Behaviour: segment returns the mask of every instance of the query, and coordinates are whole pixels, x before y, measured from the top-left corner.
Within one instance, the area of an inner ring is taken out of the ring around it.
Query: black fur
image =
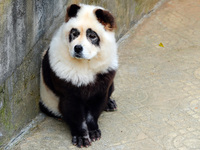
[[[99,46],[100,40],[100,39],[97,33],[90,28],[88,30],[87,28],[86,35],[87,37],[90,42],[96,46]]]
[[[105,26],[105,30],[109,30],[111,31],[116,28],[116,25],[114,17],[110,14],[111,13],[105,10],[99,9],[98,8],[95,12],[97,18],[100,23]]]
[[[112,70],[107,73],[103,74],[97,74],[95,82],[85,86],[78,87],[74,85],[70,82],[63,80],[56,76],[56,75],[50,67],[49,61],[48,50],[43,59],[42,64],[42,70],[45,84],[59,97],[60,101],[59,105],[59,109],[63,117],[64,121],[66,121],[71,129],[72,139],[73,144],[79,147],[84,146],[90,146],[90,139],[93,141],[98,140],[101,136],[101,132],[98,126],[98,119],[101,113],[105,108],[109,107],[110,101],[110,97],[114,89],[113,81],[116,71]]]
[[[75,4],[72,4],[69,8],[68,6],[67,12],[69,17],[71,18],[72,17],[76,17],[76,15],[78,11],[80,8],[81,7]]]
[[[45,83],[52,91],[55,91],[52,81],[52,79],[50,75],[51,73],[49,61],[49,59],[48,54],[49,48],[43,58],[42,63],[42,76]]]
[[[81,7],[75,4],[73,4],[67,8],[67,14],[65,19],[66,23],[70,18],[75,17],[76,17],[77,14],[80,8]]]
[[[75,39],[80,35],[80,31],[79,33],[78,29],[74,28],[72,28],[69,35],[69,42],[70,42]]]

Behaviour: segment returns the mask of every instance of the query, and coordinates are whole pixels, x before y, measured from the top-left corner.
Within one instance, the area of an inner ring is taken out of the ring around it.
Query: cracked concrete
[[[101,140],[93,143],[88,149],[103,150],[134,150],[187,150],[200,149],[200,55],[200,0],[171,0],[166,3],[150,16],[143,21],[136,29],[134,28],[127,33],[125,40],[121,40],[119,44],[119,50],[120,66],[115,81],[116,89],[113,95],[118,104],[118,111],[108,113],[104,111],[99,120],[100,129],[102,130],[102,136]],[[19,144],[12,148],[15,150],[35,150],[44,149],[52,150],[56,149],[60,150],[69,149],[71,150],[78,149],[71,144],[71,138],[68,127],[61,121],[46,117],[43,121],[31,131],[28,135],[23,138]]]

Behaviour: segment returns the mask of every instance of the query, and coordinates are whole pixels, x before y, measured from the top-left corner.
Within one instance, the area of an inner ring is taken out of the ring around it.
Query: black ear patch
[[[105,30],[107,30],[111,31],[115,29],[116,27],[115,19],[114,18],[111,14],[111,13],[105,10],[99,9],[98,8],[95,12],[95,14],[99,22],[103,25],[104,25]]]
[[[77,13],[81,7],[75,4],[70,5],[67,9],[67,12],[65,20],[65,22],[68,22],[69,19],[73,17],[76,17]]]

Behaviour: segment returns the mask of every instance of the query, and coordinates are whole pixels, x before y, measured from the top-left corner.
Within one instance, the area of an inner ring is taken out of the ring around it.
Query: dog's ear
[[[95,10],[95,14],[97,18],[98,21],[103,25],[104,25],[105,30],[112,31],[116,28],[116,25],[114,17],[112,16],[110,12],[105,10],[100,9],[96,9],[98,10]]]
[[[81,7],[79,5],[73,4],[71,5],[67,8],[66,18],[65,16],[65,22],[68,22],[69,19],[73,17],[77,17],[76,16],[78,12]]]

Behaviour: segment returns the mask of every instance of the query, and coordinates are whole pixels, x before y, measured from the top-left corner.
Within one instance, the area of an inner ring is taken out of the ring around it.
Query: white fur
[[[59,99],[46,85],[43,80],[42,72],[42,68],[40,74],[40,94],[41,98],[40,102],[50,111],[55,115],[59,117],[61,116],[61,115],[58,108],[59,100]]]
[[[90,112],[89,112],[86,119],[88,122],[94,122],[94,119]]]
[[[87,131],[86,135],[82,137],[84,137],[84,138],[89,140],[90,141],[88,130],[88,128],[85,120],[84,122],[83,120],[82,125],[82,129],[86,129],[84,130]]]
[[[95,80],[96,74],[101,73],[105,73],[111,70],[117,70],[118,66],[117,45],[115,40],[115,36],[114,32],[109,31],[105,31],[104,26],[98,22],[94,13],[95,9],[100,8],[100,7],[86,5],[80,4],[81,8],[78,12],[77,16],[73,18],[69,19],[69,21],[61,26],[53,38],[50,45],[49,54],[50,65],[52,69],[56,74],[59,77],[77,86],[86,85],[93,82]],[[99,47],[92,44],[87,40],[86,35],[86,31],[89,27],[96,32],[100,38],[100,45]],[[73,57],[73,50],[75,45],[80,44],[83,46],[83,51],[84,59],[78,59]],[[81,35],[70,43],[69,40],[69,33],[72,28],[77,28],[81,33]]]

